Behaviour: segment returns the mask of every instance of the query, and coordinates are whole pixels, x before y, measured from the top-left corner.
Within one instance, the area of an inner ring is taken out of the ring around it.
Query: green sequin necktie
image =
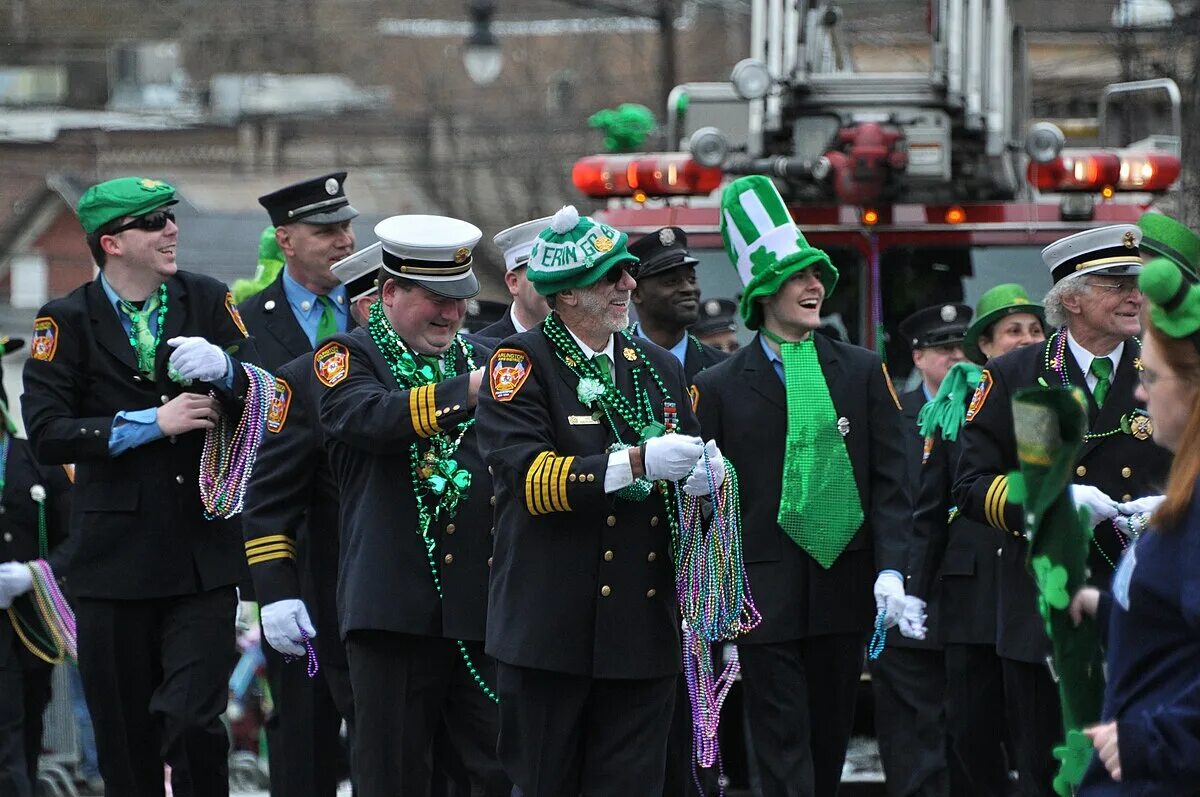
[[[338,331],[333,301],[326,295],[321,295],[316,297],[318,302],[322,307],[321,315],[318,321],[316,332],[316,340],[319,342],[331,336],[335,335]]]
[[[143,308],[139,309],[133,304],[125,300],[119,300],[118,305],[131,322],[130,341],[135,350],[138,363],[138,369],[144,376],[153,377],[155,361],[156,338],[150,331],[148,321],[150,316],[159,307],[159,297],[156,292],[148,299]]]
[[[1092,392],[1095,401],[1098,408],[1103,407],[1111,385],[1110,378],[1113,371],[1113,362],[1107,357],[1094,357],[1088,371],[1097,378],[1097,383]]]
[[[827,570],[862,526],[864,517],[853,470],[812,337],[800,342],[786,342],[763,329],[764,334],[779,345],[784,368],[787,403],[787,428],[778,523],[789,537]]]

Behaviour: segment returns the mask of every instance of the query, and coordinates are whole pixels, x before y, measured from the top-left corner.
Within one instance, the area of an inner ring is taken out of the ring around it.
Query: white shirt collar
[[[1096,381],[1096,377],[1090,374],[1091,365],[1096,356],[1082,347],[1068,330],[1067,335],[1067,344],[1081,371],[1089,381],[1089,385]],[[1114,375],[1121,359],[1125,344],[1124,340],[1105,356],[1112,362]]]
[[[508,311],[510,319],[517,333],[523,333],[528,331],[528,327],[525,327],[519,320],[515,311],[515,304],[511,305],[510,306]]]
[[[604,354],[608,356],[610,365],[615,365],[614,352],[614,336],[610,334],[606,346],[600,350],[593,350],[582,340],[564,323],[563,326],[579,346],[582,352],[589,360],[594,358],[598,354]]]

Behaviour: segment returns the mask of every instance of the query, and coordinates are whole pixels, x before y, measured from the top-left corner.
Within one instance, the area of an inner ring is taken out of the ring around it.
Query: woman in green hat
[[[977,304],[974,321],[964,335],[964,351],[972,362],[958,363],[948,372],[937,395],[922,410],[918,419],[925,442],[919,492],[914,508],[913,578],[910,591],[941,606],[939,636],[946,654],[946,718],[951,750],[950,763],[952,794],[1003,795],[1008,787],[1007,767],[1003,752],[1004,726],[995,719],[1006,714],[1001,662],[996,652],[997,581],[995,548],[1001,544],[994,530],[956,514],[951,493],[959,454],[958,432],[970,413],[969,403],[982,374],[981,364],[1012,350],[1045,339],[1042,306],[1031,302],[1020,284],[1002,284],[987,291]]]

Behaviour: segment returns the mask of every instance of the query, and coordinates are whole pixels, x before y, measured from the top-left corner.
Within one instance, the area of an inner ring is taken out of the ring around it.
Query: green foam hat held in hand
[[[737,270],[745,287],[740,302],[740,313],[748,329],[758,329],[762,321],[762,312],[758,299],[773,296],[791,276],[811,266],[818,267],[827,298],[831,295],[838,280],[839,273],[826,253],[810,245],[792,219],[782,198],[773,182],[765,176],[753,175],[736,179],[724,189],[721,201],[720,229],[728,257]]]
[[[1200,349],[1200,298],[1200,286],[1193,280],[1186,277],[1184,271],[1174,261],[1164,258],[1155,258],[1143,267],[1138,283],[1139,288],[1151,304],[1151,318],[1156,327],[1169,336],[1177,339],[1192,338]]]
[[[159,208],[177,202],[175,188],[164,181],[137,177],[123,177],[100,183],[87,189],[77,204],[76,211],[85,233],[90,234],[109,222],[119,218],[141,216]]]

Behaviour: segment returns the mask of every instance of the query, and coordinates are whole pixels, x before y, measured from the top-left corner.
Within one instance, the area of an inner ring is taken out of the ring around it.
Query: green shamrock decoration
[[[608,152],[617,153],[639,151],[649,135],[653,132],[657,125],[654,115],[647,107],[634,103],[624,103],[614,109],[602,109],[589,117],[588,122],[590,127],[602,129],[605,135],[604,146]]]
[[[1047,556],[1035,556],[1032,561],[1035,577],[1040,591],[1049,605],[1058,610],[1064,610],[1069,606],[1070,597],[1066,588],[1068,577],[1066,569],[1059,565],[1054,565]]]
[[[1074,788],[1080,784],[1092,757],[1093,747],[1090,739],[1079,730],[1073,729],[1067,732],[1065,744],[1054,748],[1053,755],[1061,764],[1053,782],[1053,788],[1060,797],[1071,797]]]
[[[454,459],[440,460],[437,466],[438,472],[427,479],[430,491],[439,496],[443,495],[451,486],[459,493],[466,492],[469,488],[471,481],[471,474],[467,471],[459,468],[457,463]]]
[[[418,366],[415,359],[411,353],[406,352],[397,359],[397,367],[401,374],[407,379],[412,379],[417,376],[426,383],[434,381],[434,372],[432,366],[427,362]]]

